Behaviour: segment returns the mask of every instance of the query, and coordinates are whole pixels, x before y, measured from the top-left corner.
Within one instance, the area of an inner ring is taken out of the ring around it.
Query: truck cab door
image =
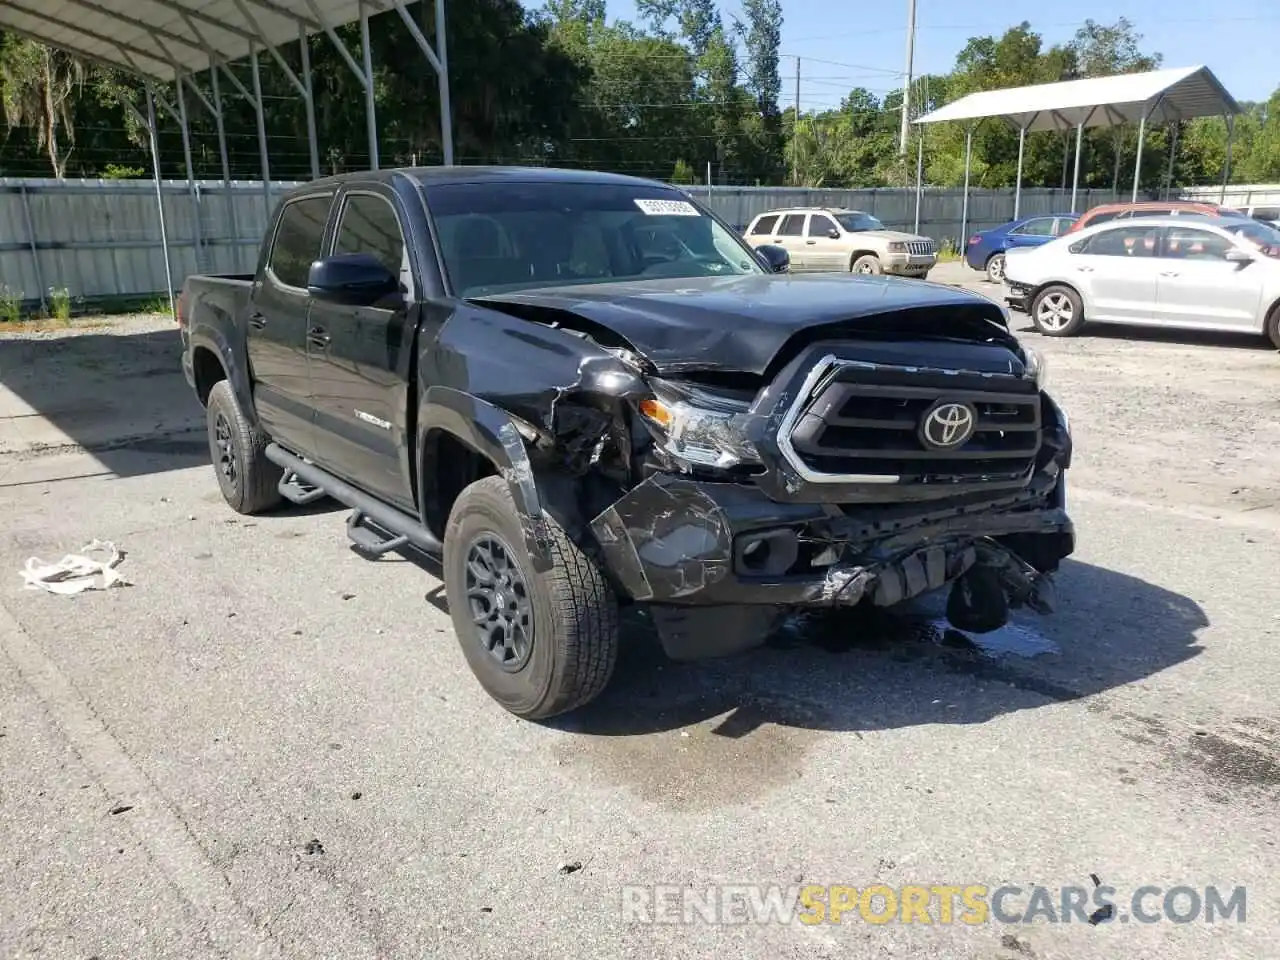
[[[411,365],[417,321],[417,293],[406,236],[406,219],[393,192],[377,182],[346,188],[340,197],[330,254],[370,253],[401,278],[400,292],[365,306],[314,300],[306,333],[318,442],[318,462],[343,479],[383,499],[409,509],[416,509],[410,473],[403,453],[412,447],[407,419]]]
[[[306,333],[311,299],[306,289],[310,264],[320,255],[333,197],[332,192],[293,198],[281,208],[264,262],[260,266],[249,301],[246,340],[255,411],[267,435],[298,456],[315,457],[317,444],[313,423],[313,405],[307,354]]]

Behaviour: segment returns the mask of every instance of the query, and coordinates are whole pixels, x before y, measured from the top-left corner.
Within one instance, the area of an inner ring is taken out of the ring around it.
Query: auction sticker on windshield
[[[666,215],[689,216],[697,217],[701,215],[697,209],[690,203],[686,201],[637,198],[633,200],[641,211],[648,215]]]

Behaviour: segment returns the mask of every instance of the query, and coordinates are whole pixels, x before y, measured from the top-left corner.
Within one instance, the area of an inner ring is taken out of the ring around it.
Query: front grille
[[[923,240],[921,241],[907,241],[907,252],[913,256],[921,256],[932,255],[935,251],[933,242],[929,240]]]
[[[812,480],[948,484],[1020,480],[1032,473],[1041,442],[1041,400],[1034,382],[1007,375],[990,375],[864,363],[837,363],[832,374],[824,378],[789,428],[790,448]],[[976,414],[973,432],[966,441],[945,449],[927,446],[922,437],[924,417],[939,403],[957,403]]]

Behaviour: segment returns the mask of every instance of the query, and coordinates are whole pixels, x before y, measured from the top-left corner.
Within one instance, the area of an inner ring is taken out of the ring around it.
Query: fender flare
[[[538,573],[545,573],[552,568],[551,540],[531,461],[523,438],[513,417],[496,406],[457,389],[441,386],[431,386],[423,393],[418,412],[417,451],[425,450],[428,435],[439,430],[445,432],[494,464],[507,483],[517,510],[527,549]],[[420,511],[425,511],[425,477],[419,452],[416,491]]]
[[[256,411],[252,399],[249,374],[245,363],[241,362],[224,333],[216,326],[201,324],[192,328],[189,334],[190,342],[189,350],[193,361],[197,350],[206,349],[212,352],[218,359],[231,386],[244,415],[256,426],[258,422]]]

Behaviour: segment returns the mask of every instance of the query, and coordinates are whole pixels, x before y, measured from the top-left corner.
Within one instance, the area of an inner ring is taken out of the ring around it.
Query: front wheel
[[[986,266],[986,274],[989,281],[993,283],[998,284],[1003,281],[1005,270],[1005,256],[1001,253],[997,253],[988,260]]]
[[[283,499],[277,487],[284,471],[264,455],[270,439],[253,425],[245,415],[229,382],[224,379],[214,385],[208,396],[206,414],[211,457],[220,489],[226,502],[237,512],[246,515],[261,513],[280,504]]]
[[[878,257],[873,254],[866,254],[855,259],[851,265],[851,272],[855,274],[872,275],[877,275],[882,273],[882,267]]]
[[[1030,304],[1029,313],[1037,331],[1047,336],[1064,337],[1076,334],[1085,322],[1082,302],[1075,290],[1062,285],[1051,285],[1038,292]]]
[[[450,514],[443,545],[446,595],[457,639],[472,672],[488,694],[509,712],[526,719],[544,719],[581,707],[599,695],[607,685],[616,665],[619,627],[617,599],[599,567],[577,547],[551,518],[546,517],[553,567],[543,575],[535,572],[526,548],[522,526],[506,480],[493,475],[471,484],[460,494]]]
[[[1268,338],[1271,343],[1276,349],[1280,350],[1280,304],[1277,304],[1268,314],[1265,331]]]

